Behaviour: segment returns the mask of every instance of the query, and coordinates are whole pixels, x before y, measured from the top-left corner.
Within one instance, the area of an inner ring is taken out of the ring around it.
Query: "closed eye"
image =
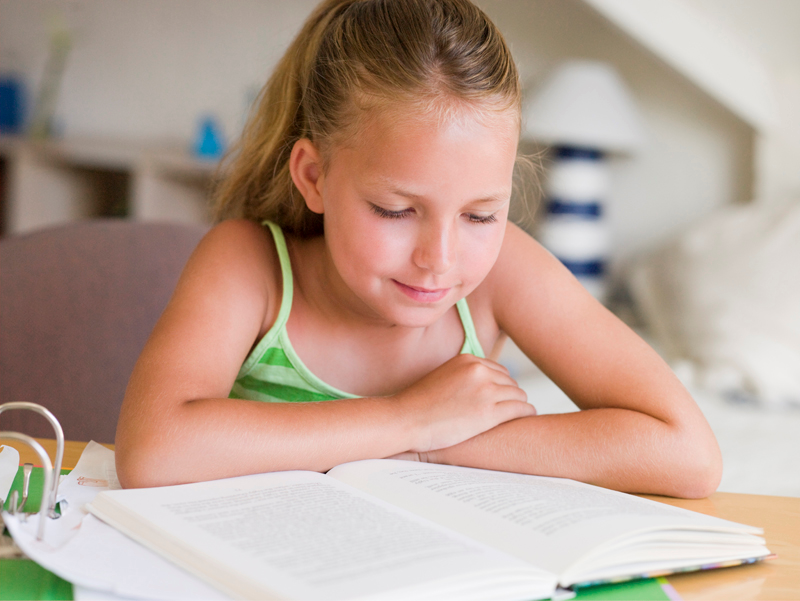
[[[467,213],[466,216],[469,221],[473,223],[484,223],[482,224],[492,223],[497,221],[496,215],[494,214],[483,216],[472,214]]]
[[[400,219],[406,217],[410,215],[414,212],[414,208],[408,208],[398,211],[391,211],[377,205],[370,204],[371,210],[376,214],[381,217],[389,219]]]

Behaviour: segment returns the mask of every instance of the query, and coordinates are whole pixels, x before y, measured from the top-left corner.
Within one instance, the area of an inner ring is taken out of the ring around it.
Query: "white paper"
[[[4,520],[15,541],[25,554],[40,565],[75,585],[82,595],[90,596],[94,593],[106,598],[112,595],[120,597],[174,601],[202,599],[228,599],[224,595],[88,514],[84,508],[99,492],[119,488],[114,465],[114,452],[94,442],[89,442],[74,470],[63,479],[59,487],[59,498],[64,497],[67,503],[62,503],[62,517],[48,520],[43,541],[37,541],[35,536],[39,515],[30,515],[25,522],[21,516],[14,516],[4,513]]]
[[[16,474],[19,468],[19,452],[13,447],[5,445],[0,447],[0,503],[4,502],[8,497],[9,492]]]

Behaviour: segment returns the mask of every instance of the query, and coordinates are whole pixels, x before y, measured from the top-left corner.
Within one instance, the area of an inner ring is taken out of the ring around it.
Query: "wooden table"
[[[62,468],[73,469],[77,463],[85,447],[89,443],[85,442],[66,441]],[[37,466],[41,465],[38,455],[28,446],[15,440],[8,440],[0,438],[0,445],[7,444],[17,449],[20,454],[20,464],[30,462]],[[53,462],[55,458],[56,442],[54,439],[36,439],[48,453]],[[114,444],[105,444],[105,446],[113,450]]]
[[[746,566],[671,576],[667,579],[684,599],[721,600],[747,600],[751,599],[778,600],[800,600],[800,498],[716,492],[707,498],[697,500],[677,499],[648,495],[647,498],[713,516],[763,528],[767,546],[778,558]]]
[[[701,513],[764,528],[768,548],[777,555],[777,559],[746,566],[670,576],[668,580],[684,600],[800,600],[800,498],[726,493],[717,492],[705,499],[696,500],[678,499],[647,495],[651,499]],[[71,469],[75,466],[86,443],[67,441],[65,448],[63,467]],[[30,461],[38,465],[38,458],[33,452],[14,441],[6,441],[20,450],[20,462]],[[38,440],[53,458],[55,454],[55,440]]]

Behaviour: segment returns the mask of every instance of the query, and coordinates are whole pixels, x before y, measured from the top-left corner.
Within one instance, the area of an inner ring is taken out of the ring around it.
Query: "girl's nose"
[[[423,228],[419,236],[413,258],[416,265],[437,275],[442,275],[448,272],[454,265],[456,256],[456,232],[447,225],[439,224],[432,224]]]

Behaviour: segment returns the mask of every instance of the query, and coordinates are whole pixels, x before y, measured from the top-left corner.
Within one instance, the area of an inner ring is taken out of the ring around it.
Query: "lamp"
[[[637,109],[621,78],[609,64],[590,61],[569,61],[562,64],[543,84],[538,93],[525,108],[525,136],[552,147],[554,159],[545,187],[547,198],[547,213],[539,229],[539,239],[556,257],[560,259],[595,297],[602,302],[606,300],[608,290],[607,269],[609,246],[608,229],[604,213],[609,181],[606,158],[609,153],[630,154],[640,148],[644,141],[643,129]]]

